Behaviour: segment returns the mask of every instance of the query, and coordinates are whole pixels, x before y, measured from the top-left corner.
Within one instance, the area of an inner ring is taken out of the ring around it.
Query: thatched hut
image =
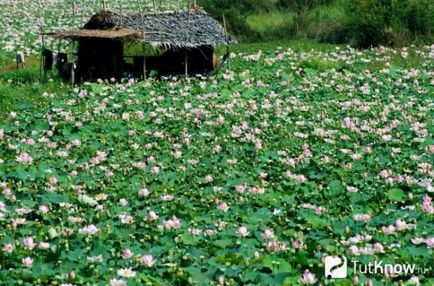
[[[81,29],[49,33],[48,34],[59,39],[71,39],[78,42],[77,59],[75,71],[75,80],[89,80],[114,78],[119,79],[127,76],[142,77],[153,70],[157,71],[159,76],[186,73],[191,74],[202,74],[212,72],[216,67],[213,61],[214,48],[219,45],[229,45],[237,42],[218,22],[201,9],[190,9],[181,11],[143,14],[123,14],[111,11],[102,11],[93,16]],[[127,63],[124,54],[125,43],[139,43],[152,46],[163,53],[156,56],[137,55]]]

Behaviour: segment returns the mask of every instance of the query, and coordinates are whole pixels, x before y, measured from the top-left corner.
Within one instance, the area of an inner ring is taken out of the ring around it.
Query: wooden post
[[[189,39],[190,25],[190,19],[191,7],[188,7],[188,14],[187,31],[187,37],[186,41],[188,44]],[[186,46],[185,55],[185,75],[187,78],[188,74],[188,49]]]
[[[187,78],[188,74],[188,50],[186,47],[185,54],[185,75]]]
[[[143,72],[144,76],[143,74],[143,78],[145,81],[147,77],[146,72],[147,74],[146,63],[146,56],[144,52],[143,53]]]
[[[143,42],[142,43],[143,62],[143,80],[147,79],[146,78],[146,62],[145,47]],[[143,15],[143,11],[142,6],[141,6],[139,1],[137,1],[138,5],[139,5],[139,9],[141,17],[142,33],[142,37],[144,40],[145,36],[145,30],[143,22],[144,20]]]
[[[40,30],[42,46],[41,48],[40,61],[41,66],[40,67],[40,75],[41,77],[43,73],[44,78],[45,80],[45,70],[43,66],[44,62],[43,64],[44,57],[43,59],[43,52],[45,48],[45,45],[43,31],[43,24],[41,21],[40,26]],[[43,14],[41,16],[41,11],[39,11],[39,21],[45,15]]]
[[[42,43],[41,58],[41,62],[44,78],[45,80],[46,76],[46,71],[43,65],[44,65],[44,58],[43,53],[45,49],[45,44],[44,37],[42,29],[42,24],[41,26],[41,31]]]
[[[226,48],[228,56],[227,60],[228,62],[228,69],[230,69],[230,57],[228,41],[228,36],[226,23],[225,16],[223,13],[223,21],[225,32]]]
[[[71,86],[73,87],[75,83],[75,61],[73,61],[71,67],[71,79],[70,77],[71,82]]]

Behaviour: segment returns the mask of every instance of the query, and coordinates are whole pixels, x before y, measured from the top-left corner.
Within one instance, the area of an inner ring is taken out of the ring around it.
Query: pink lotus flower
[[[151,254],[146,254],[148,255],[145,255],[140,258],[140,262],[141,264],[146,266],[148,267],[152,267],[156,262]]]
[[[245,189],[245,185],[238,185],[235,187],[237,192],[242,193],[243,193]]]
[[[99,229],[93,224],[86,226],[80,229],[79,228],[79,233],[81,233],[85,235],[94,235],[98,233],[99,231]]]
[[[302,147],[304,156],[307,158],[312,157],[312,154],[309,148],[309,145],[305,143]]]
[[[96,156],[92,159],[92,163],[97,165],[98,164],[99,164],[106,160],[107,155],[106,153],[101,151],[97,151],[97,152]]]
[[[205,182],[209,183],[213,181],[213,177],[211,175],[207,175],[204,180],[205,180]]]
[[[302,276],[300,280],[301,283],[306,285],[310,285],[314,284],[317,280],[316,276],[315,274],[310,272],[310,271],[306,269]]]
[[[369,154],[372,153],[372,147],[368,146],[367,145],[364,149],[364,152]]]
[[[226,212],[228,211],[230,207],[225,203],[221,203],[218,207],[218,209],[222,210],[222,211]]]
[[[152,174],[158,174],[160,172],[160,168],[157,166],[153,166],[150,171]]]
[[[291,244],[292,242],[292,247],[295,249],[300,249],[304,247],[305,246],[303,241],[299,239],[292,239]]]
[[[408,228],[408,226],[406,222],[400,219],[397,219],[395,223],[397,229],[400,230],[404,230]]]
[[[46,250],[50,247],[50,243],[46,242],[40,242],[38,246],[39,249]]]
[[[359,191],[359,189],[353,186],[347,186],[347,188],[346,188],[348,192],[355,193]]]
[[[386,169],[385,169],[383,170],[379,173],[379,175],[380,177],[385,178],[389,177],[392,173],[390,170]]]
[[[11,196],[12,192],[10,188],[4,188],[2,192],[3,195],[6,196]]]
[[[418,245],[425,242],[425,239],[423,238],[417,237],[415,237],[411,239],[412,243],[416,245]]]
[[[266,244],[266,249],[269,251],[276,252],[280,251],[284,251],[286,249],[286,245],[285,243],[273,240],[274,241],[268,241]]]
[[[430,196],[426,195],[425,194],[424,199],[422,205],[422,210],[429,214],[434,214],[434,208],[431,202],[432,202],[432,198]]]
[[[323,213],[324,209],[324,208],[320,206],[316,206],[318,207],[315,207],[315,214],[317,215],[321,215]]]
[[[191,233],[193,235],[198,235],[202,233],[202,230],[201,230],[197,228],[190,228],[188,229],[189,233]]]
[[[139,197],[145,197],[149,196],[150,193],[148,189],[147,188],[143,188],[141,189],[140,189],[138,193]]]
[[[43,214],[47,213],[49,212],[49,208],[45,205],[39,205],[38,209],[40,213],[41,212]]]
[[[274,231],[269,229],[266,229],[262,234],[263,238],[268,239],[273,239],[275,236]]]
[[[163,229],[167,230],[180,228],[182,224],[181,223],[179,219],[175,216],[172,216],[172,218],[164,222],[162,226]]]
[[[137,111],[136,114],[136,118],[140,120],[144,118],[144,114],[143,111]]]
[[[48,180],[49,183],[53,185],[56,184],[57,184],[58,181],[56,177],[50,177]]]
[[[137,163],[133,163],[132,165],[137,168],[141,170],[144,170],[146,167],[146,163],[144,162],[135,162]]]
[[[31,164],[33,162],[33,158],[27,153],[25,152],[20,153],[16,158],[16,160],[18,163],[27,164]]]
[[[396,229],[395,230],[395,226],[391,225],[390,225],[386,227],[384,226],[382,227],[382,231],[386,234],[392,234],[394,233]]]
[[[121,214],[118,216],[122,224],[132,224],[134,223],[134,219],[131,215],[127,214]]]
[[[255,142],[255,149],[257,150],[261,150],[263,148],[262,143],[258,138]]]
[[[174,197],[173,195],[164,195],[163,197],[162,195],[162,200],[165,201],[171,201],[175,198]]]
[[[408,285],[413,285],[417,286],[421,285],[419,278],[417,276],[413,276],[408,280]],[[407,284],[407,283],[405,284],[406,286]]]
[[[110,280],[110,286],[127,286],[127,281],[120,279],[114,279],[116,278]]]
[[[129,249],[127,248],[123,250],[122,253],[122,258],[124,259],[128,259],[132,257],[133,256],[133,252]]]
[[[362,221],[366,223],[370,221],[371,219],[371,215],[369,214],[355,214],[353,217],[354,220],[357,221]]]
[[[3,247],[3,251],[6,253],[12,253],[14,249],[13,245],[9,243],[7,245],[6,243]]]
[[[237,233],[239,235],[245,237],[249,235],[248,229],[244,226],[242,226],[238,228]]]
[[[221,152],[222,148],[220,145],[215,145],[213,149],[214,152],[217,153]]]
[[[147,215],[147,220],[149,221],[153,221],[158,219],[158,215],[153,211],[149,211]]]
[[[128,278],[131,278],[136,276],[136,272],[131,269],[133,268],[122,268],[117,270],[117,274],[120,276]]]
[[[23,240],[24,247],[29,250],[32,250],[36,245],[32,237],[25,237]]]
[[[22,259],[22,263],[24,267],[29,268],[31,267],[33,263],[33,259],[30,257],[26,257]]]
[[[379,244],[378,242],[374,244],[373,247],[373,251],[376,252],[384,252],[384,247],[380,242]]]

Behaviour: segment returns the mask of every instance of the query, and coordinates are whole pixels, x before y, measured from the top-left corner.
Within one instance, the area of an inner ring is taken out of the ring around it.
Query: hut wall
[[[76,74],[79,80],[87,80],[92,81],[98,79],[109,79],[114,78],[118,80],[122,78],[123,72],[123,45],[122,41],[107,39],[100,39],[93,38],[89,39],[80,39],[78,46],[78,58]]]

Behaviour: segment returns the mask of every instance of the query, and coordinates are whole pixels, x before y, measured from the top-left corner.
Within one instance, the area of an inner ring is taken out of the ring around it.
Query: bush
[[[397,46],[406,45],[416,40],[427,42],[431,42],[434,29],[434,3],[423,0],[354,0],[348,2],[346,6],[346,13],[349,18],[347,27],[351,37],[353,44],[359,47],[365,47],[382,45]]]
[[[308,25],[305,29],[306,37],[320,40],[322,42],[337,44],[347,43],[349,39],[348,34],[347,22],[348,20],[345,9],[345,0],[337,0],[330,4],[317,6],[310,10],[308,14]]]
[[[393,46],[404,46],[412,43],[421,44],[434,42],[434,1],[418,0],[283,0],[239,0],[235,1],[223,0],[198,0],[198,4],[222,23],[225,15],[228,31],[242,41],[252,41],[289,38],[309,38],[335,44],[350,43],[358,47],[366,47],[382,45]]]

